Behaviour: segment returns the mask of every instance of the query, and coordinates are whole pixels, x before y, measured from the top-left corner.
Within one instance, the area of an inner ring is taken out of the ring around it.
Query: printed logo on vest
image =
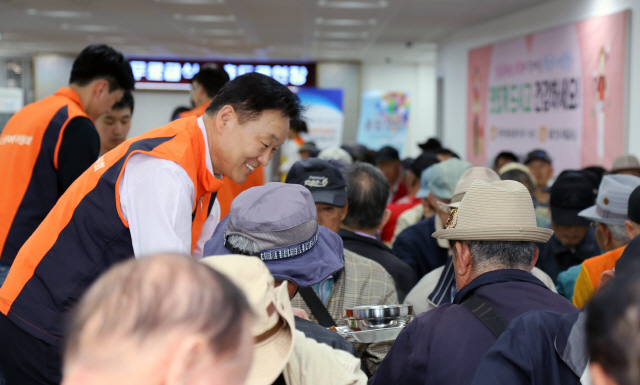
[[[26,145],[28,146],[31,145],[33,138],[32,136],[24,135],[7,135],[0,137],[0,145],[11,144],[17,144],[21,146]]]
[[[319,176],[311,176],[304,182],[304,186],[310,187],[321,188],[325,187],[327,186],[329,181],[327,177]]]
[[[104,156],[103,154],[95,163],[94,166],[94,172],[95,172],[105,167]]]

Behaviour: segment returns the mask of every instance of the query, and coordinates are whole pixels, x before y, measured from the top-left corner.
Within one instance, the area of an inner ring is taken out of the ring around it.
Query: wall
[[[36,101],[48,96],[53,95],[59,88],[68,86],[69,82],[69,76],[73,65],[74,57],[52,54],[40,54],[34,56],[33,73],[34,71],[34,96]]]
[[[410,100],[409,131],[407,135],[404,154],[405,157],[414,157],[422,153],[417,144],[425,141],[425,139],[436,135],[436,94],[437,86],[435,60],[431,63],[382,64],[365,62],[362,67],[362,91],[370,90],[393,91],[402,91],[408,93]]]
[[[190,106],[190,96],[188,91],[152,91],[140,90],[133,92],[134,100],[134,112],[132,120],[132,125],[129,137],[137,136],[151,129],[163,126],[170,122],[171,116],[174,109],[179,106]]]
[[[539,6],[479,25],[461,30],[439,43],[438,54],[438,75],[444,78],[444,107],[443,111],[444,145],[461,154],[466,154],[465,144],[467,79],[467,56],[470,49],[500,41],[594,17],[607,15],[628,9],[632,10],[631,14],[629,39],[628,84],[626,151],[640,156],[640,109],[628,107],[640,104],[640,77],[636,70],[640,67],[640,37],[632,32],[640,26],[640,0],[582,0],[546,2]]]
[[[342,140],[343,144],[354,144],[356,140],[361,94],[360,74],[361,66],[359,63],[343,63],[321,62],[317,64],[317,88],[333,89],[338,88],[343,89],[343,97],[344,125],[343,136]]]

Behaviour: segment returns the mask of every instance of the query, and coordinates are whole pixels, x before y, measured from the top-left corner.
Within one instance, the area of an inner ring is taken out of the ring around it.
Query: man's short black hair
[[[69,83],[84,86],[95,80],[102,79],[109,81],[109,93],[119,89],[126,90],[133,90],[135,83],[131,67],[128,60],[119,52],[109,46],[102,44],[94,44],[83,49],[74,62],[71,71]]]
[[[240,123],[256,119],[266,110],[277,110],[290,119],[299,119],[303,109],[300,99],[291,90],[274,79],[259,73],[252,72],[237,77],[223,86],[210,103],[205,112],[210,115],[215,115],[220,109],[226,105],[232,106],[238,115]]]
[[[112,109],[120,109],[129,108],[131,112],[131,114],[133,114],[134,108],[134,99],[132,94],[130,90],[126,90],[123,95],[123,96],[119,102],[115,103],[112,107]]]
[[[227,72],[222,68],[216,66],[214,67],[206,67],[202,69],[191,79],[191,84],[195,81],[199,83],[204,89],[209,98],[213,98],[224,85],[230,81],[230,78]]]
[[[500,153],[495,157],[494,166],[498,165],[497,164],[499,159],[506,159],[510,161],[511,162],[517,162],[519,161],[516,155],[512,152],[505,151]]]
[[[346,166],[343,172],[347,185],[348,211],[343,223],[347,227],[358,230],[372,229],[378,226],[383,218],[390,192],[388,181],[382,172],[374,166],[367,163],[357,162],[351,165]]]
[[[307,125],[305,121],[301,119],[292,119],[290,122],[290,128],[297,132],[297,133],[304,132],[308,132],[308,130]]]

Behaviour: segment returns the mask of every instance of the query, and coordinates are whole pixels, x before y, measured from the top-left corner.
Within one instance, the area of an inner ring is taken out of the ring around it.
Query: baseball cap
[[[552,220],[555,224],[563,226],[589,226],[590,220],[584,218],[578,215],[584,209],[594,204],[595,200],[595,196],[593,187],[590,181],[580,171],[565,171],[555,182],[550,189],[550,199],[549,204]]]
[[[292,167],[285,178],[285,183],[302,185],[310,191],[315,203],[323,203],[339,207],[344,207],[347,202],[347,195],[346,184],[340,170],[330,162],[326,160],[315,158],[310,158],[296,162]]]
[[[630,170],[640,170],[640,163],[636,157],[632,155],[626,155],[615,158],[613,164],[610,174],[614,174],[618,172]]]
[[[446,161],[437,163],[425,170],[426,176],[426,181],[428,185],[428,189],[437,197],[444,200],[451,200],[454,194],[455,188],[459,180],[465,171],[473,167],[470,163],[454,157],[446,160]]]
[[[204,255],[223,255],[241,253],[226,242],[230,235],[240,235],[256,243],[261,251],[253,255],[264,261],[273,276],[278,279],[291,281],[301,287],[308,287],[321,282],[344,267],[343,244],[339,235],[324,227],[318,225],[317,212],[314,201],[309,190],[299,185],[273,182],[246,190],[236,197],[231,205],[230,212],[217,226],[212,237],[204,246]]]
[[[398,150],[390,146],[385,146],[380,149],[377,153],[377,154],[375,158],[375,163],[394,160],[400,160]]]
[[[594,205],[581,211],[579,215],[590,221],[614,225],[623,225],[628,218],[628,205],[631,193],[640,185],[640,178],[635,176],[622,174],[605,175],[599,188],[596,201]]]
[[[440,162],[439,161],[435,154],[430,152],[425,152],[415,159],[411,166],[411,171],[417,176],[421,176],[423,171],[435,164]]]
[[[530,162],[534,160],[542,160],[547,162],[551,164],[553,162],[547,153],[547,152],[541,149],[535,149],[527,154],[524,164],[526,165]]]

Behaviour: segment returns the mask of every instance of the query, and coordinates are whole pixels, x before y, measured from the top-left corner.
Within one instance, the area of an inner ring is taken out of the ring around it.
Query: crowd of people
[[[192,109],[174,113],[169,124],[127,140],[133,110],[133,76],[126,58],[106,45],[92,45],[83,50],[74,62],[68,86],[14,114],[0,134],[0,175],[5,184],[0,197],[0,384],[250,384],[441,384],[637,384],[640,380],[640,184],[640,163],[632,154],[618,156],[610,170],[595,166],[577,170],[562,169],[543,149],[532,150],[522,159],[510,151],[497,154],[491,167],[474,166],[433,138],[419,145],[423,152],[416,159],[402,159],[397,149],[388,146],[375,151],[357,144],[318,150],[299,135],[306,131],[303,105],[291,90],[269,77],[252,72],[231,80],[222,69],[204,68],[192,79]],[[415,317],[394,340],[366,343],[336,333],[334,327],[344,325],[342,309],[366,305],[392,305],[411,304]],[[279,181],[265,183],[263,169],[280,149]]]

